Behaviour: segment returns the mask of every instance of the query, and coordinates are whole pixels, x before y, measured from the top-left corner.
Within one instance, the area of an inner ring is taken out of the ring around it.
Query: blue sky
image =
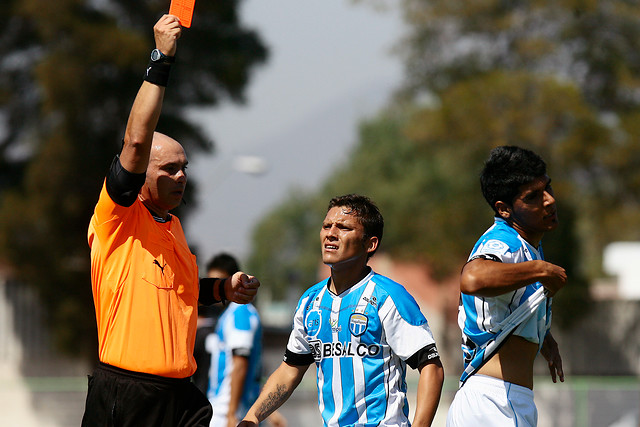
[[[186,229],[190,243],[197,248],[201,266],[214,253],[225,250],[245,259],[250,249],[250,234],[257,221],[295,189],[312,189],[320,185],[336,166],[344,161],[356,139],[357,125],[361,119],[371,116],[383,106],[391,92],[402,80],[402,62],[390,52],[402,35],[403,28],[397,10],[380,11],[364,3],[354,4],[347,0],[306,1],[302,0],[248,0],[243,3],[241,15],[244,22],[259,32],[270,49],[271,55],[268,63],[256,71],[249,88],[247,106],[225,105],[216,109],[205,109],[192,112],[193,117],[198,120],[216,143],[216,154],[190,157],[190,176],[198,182],[198,207],[188,219]],[[239,156],[256,156],[266,161],[267,172],[258,176],[242,173],[233,167]]]

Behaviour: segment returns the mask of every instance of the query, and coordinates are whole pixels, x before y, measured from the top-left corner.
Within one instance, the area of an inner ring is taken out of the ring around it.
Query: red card
[[[194,10],[195,0],[172,0],[170,6],[169,14],[178,17],[180,21],[181,26],[183,27],[190,28]]]

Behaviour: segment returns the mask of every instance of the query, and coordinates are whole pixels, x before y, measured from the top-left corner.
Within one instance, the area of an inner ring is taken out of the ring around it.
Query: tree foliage
[[[581,123],[559,153],[553,149],[542,151],[559,158],[546,159],[557,164],[560,171],[571,170],[575,187],[572,195],[580,194],[581,198],[575,201],[577,231],[581,236],[581,247],[584,258],[582,270],[592,276],[600,273],[600,255],[605,244],[616,239],[640,239],[637,225],[640,218],[638,168],[640,143],[636,124],[640,107],[640,49],[640,6],[633,2],[621,1],[598,2],[577,0],[562,0],[555,2],[439,1],[404,0],[404,9],[409,32],[400,50],[405,61],[407,76],[402,94],[410,102],[418,100],[424,92],[436,97],[457,84],[476,80],[499,71],[503,73],[526,73],[547,77],[574,87],[596,119]],[[553,140],[541,140],[535,146],[552,148],[556,146]]]
[[[527,70],[533,73],[550,74],[573,82],[580,87],[587,101],[599,110],[617,110],[637,107],[640,84],[637,77],[640,70],[639,32],[640,7],[635,3],[622,0],[607,1],[561,0],[552,3],[543,1],[517,1],[513,2],[460,0],[456,1],[438,0],[405,0],[403,4],[405,20],[410,28],[401,50],[407,69],[406,89],[413,94],[426,90],[437,93],[455,83],[495,70]]]
[[[289,289],[298,289],[315,282],[318,262],[319,241],[318,243],[319,225],[324,218],[324,208],[325,202],[318,197],[293,193],[287,202],[276,209],[255,228],[253,235],[254,249],[248,261],[249,267],[248,271],[260,271],[260,282],[271,289],[273,297],[277,299],[286,299]]]
[[[478,175],[491,148],[511,143],[535,150],[547,161],[559,204],[561,228],[545,237],[546,258],[568,269],[572,285],[558,295],[558,304],[567,306],[565,320],[582,311],[587,299],[587,278],[600,275],[601,255],[604,245],[617,239],[640,239],[640,168],[640,141],[638,127],[640,75],[638,51],[640,6],[625,1],[597,2],[562,0],[554,2],[443,1],[406,0],[402,3],[408,31],[399,49],[405,64],[406,77],[397,97],[379,116],[363,123],[355,150],[346,162],[311,199],[327,198],[354,191],[370,195],[382,208],[386,224],[382,248],[395,257],[427,262],[439,278],[458,273],[475,240],[490,225],[492,212],[480,195]],[[318,223],[306,233],[317,235]]]
[[[18,279],[37,288],[47,308],[55,339],[61,348],[79,354],[94,350],[95,323],[91,300],[86,229],[103,179],[114,154],[118,152],[128,114],[153,46],[153,25],[168,9],[169,1],[11,0],[4,5],[8,12],[0,18],[0,117],[3,124],[0,137],[0,257],[13,268]],[[194,123],[189,122],[181,113],[185,106],[210,105],[226,100],[243,102],[245,88],[255,67],[266,60],[267,50],[257,33],[243,26],[238,16],[239,0],[224,0],[197,4],[192,28],[185,30],[179,43],[177,63],[173,68],[159,129],[179,139],[190,153],[212,149],[212,144]]]

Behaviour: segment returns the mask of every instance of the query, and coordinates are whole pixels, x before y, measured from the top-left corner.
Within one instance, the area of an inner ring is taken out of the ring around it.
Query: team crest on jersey
[[[484,248],[490,250],[495,253],[501,254],[507,252],[509,248],[509,246],[503,242],[498,240],[493,239],[488,241],[484,244]]]
[[[321,314],[319,310],[313,310],[308,312],[305,321],[305,325],[307,332],[311,337],[317,335],[320,329],[322,318]]]
[[[349,329],[352,335],[356,336],[360,336],[366,332],[368,324],[368,318],[364,314],[358,313],[352,313],[349,319]]]

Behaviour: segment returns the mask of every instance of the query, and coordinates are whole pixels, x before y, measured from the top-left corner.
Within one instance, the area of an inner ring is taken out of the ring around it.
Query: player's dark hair
[[[228,274],[228,276],[232,276],[232,275],[240,270],[237,260],[231,255],[227,253],[221,253],[216,255],[208,262],[206,266],[206,270],[209,271],[213,269],[221,270]]]
[[[377,237],[379,246],[383,236],[384,220],[382,215],[379,209],[368,197],[356,194],[347,194],[349,195],[338,196],[331,199],[328,206],[327,211],[335,207],[347,207],[363,226],[366,240],[371,237]],[[377,248],[369,254],[370,258],[377,250]]]
[[[502,201],[512,206],[515,198],[519,194],[521,186],[529,183],[546,174],[546,164],[540,156],[530,150],[515,146],[500,146],[491,150],[489,157],[486,161],[480,176],[481,189],[484,197],[497,215],[498,213],[495,205],[497,201]]]

